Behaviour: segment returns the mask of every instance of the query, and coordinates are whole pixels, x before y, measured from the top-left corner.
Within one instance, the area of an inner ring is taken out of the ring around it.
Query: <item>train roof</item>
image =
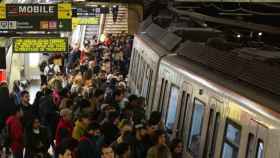
[[[227,65],[225,57],[219,60],[219,56],[214,48],[207,48],[208,52],[204,54],[203,50],[203,44],[198,44],[190,45],[185,43],[179,50],[178,48],[178,56],[169,56],[164,59],[165,63],[169,64],[172,67],[183,73],[191,74],[197,76],[193,79],[207,87],[219,92],[239,102],[244,104],[248,104],[248,100],[256,103],[270,113],[280,118],[280,99],[279,95],[271,92],[272,91],[265,90],[261,87],[256,85],[256,83],[250,83],[247,81],[236,78],[243,75],[239,74],[246,70],[240,68],[246,64],[246,63],[238,63],[236,58],[231,55],[229,59],[233,60]],[[248,63],[247,67],[251,67],[250,63]],[[204,63],[215,63],[212,65]],[[254,105],[250,109],[254,109]],[[197,77],[201,78],[198,81]],[[263,86],[267,83],[262,83]],[[204,81],[208,82],[206,85]],[[256,64],[253,61],[252,64]],[[217,68],[213,66],[213,65],[217,66]]]
[[[275,95],[271,95],[271,94],[267,92],[245,83],[239,80],[224,75],[219,72],[210,69],[196,62],[187,59],[181,56],[169,56],[164,59],[165,63],[170,65],[174,69],[179,71],[183,74],[187,74],[192,77],[192,79],[206,87],[211,89],[244,105],[251,110],[257,110],[260,108],[271,114],[275,117],[280,118],[280,100],[279,96]],[[267,113],[266,116],[271,117]],[[259,113],[263,113],[258,111]]]

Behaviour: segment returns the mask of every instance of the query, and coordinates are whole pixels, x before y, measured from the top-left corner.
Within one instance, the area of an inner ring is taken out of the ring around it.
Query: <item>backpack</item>
[[[9,147],[11,143],[9,132],[9,126],[7,125],[1,130],[0,137],[0,146],[5,147]]]
[[[52,68],[49,64],[48,67],[49,69],[47,74],[49,75],[47,76],[54,76],[55,74],[54,66],[55,67],[53,64]]]

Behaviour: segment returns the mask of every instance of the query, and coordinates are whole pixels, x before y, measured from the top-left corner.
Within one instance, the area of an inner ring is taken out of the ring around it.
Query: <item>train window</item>
[[[256,158],[264,158],[265,157],[264,154],[264,145],[263,141],[259,139],[258,141],[257,150],[257,154]]]
[[[185,124],[186,116],[187,113],[188,103],[190,96],[190,94],[187,94],[185,101],[185,105],[183,110],[182,113],[183,111],[182,124],[182,128]]]
[[[150,71],[148,78],[149,76],[148,87],[146,99],[147,103],[148,104],[150,93],[151,84],[153,76],[153,71],[151,68]]]
[[[246,158],[253,158],[254,150],[254,144],[255,146],[254,141],[254,135],[250,133],[249,132],[248,138],[247,149],[246,154]]]
[[[207,135],[205,144],[204,153],[203,152],[204,156],[205,158],[208,153],[209,146],[210,144],[209,145],[212,135],[211,129],[213,126],[214,114],[214,110],[212,109],[210,109],[209,117],[208,120],[209,120],[207,129],[207,133],[206,133]]]
[[[169,96],[169,102],[168,106],[167,115],[166,119],[165,126],[168,131],[172,131],[172,130],[174,126],[174,124],[176,120],[177,106],[178,98],[179,88],[178,88],[175,86],[171,86],[171,92]]]
[[[133,73],[135,62],[131,62],[130,65],[130,72],[131,78],[133,75]],[[137,49],[133,48],[133,52],[131,57],[131,61],[135,61],[135,53],[136,55],[135,50]],[[132,78],[132,79],[133,79],[134,78]]]
[[[139,54],[137,53],[136,56],[135,60],[134,73],[133,72],[134,80],[133,78],[134,82],[135,83],[136,83],[137,75],[138,68],[139,62]],[[136,53],[137,51],[136,49]],[[136,84],[135,85],[136,87]]]
[[[161,102],[160,107],[160,112],[162,113],[165,101],[166,90],[167,88],[168,82],[169,81],[165,80],[163,89],[163,93]]]
[[[142,92],[142,96],[146,98],[147,96],[147,94],[149,85],[148,81],[149,83],[149,74],[150,70],[149,65],[146,65],[145,74],[142,76],[144,76],[143,79],[143,86],[142,90],[143,88]]]
[[[216,147],[216,143],[218,134],[218,131],[220,123],[220,114],[218,111],[216,114],[214,126],[213,136],[211,145],[210,150],[210,156],[208,157],[213,158],[214,158],[215,151]]]
[[[226,131],[223,146],[222,158],[237,158],[238,156],[239,147],[240,143],[241,132],[241,128],[237,125],[231,121],[228,121],[226,127]]]
[[[179,129],[181,132],[181,127],[183,127],[183,123],[185,118],[184,119],[185,115],[186,111],[185,112],[186,107],[187,106],[185,106],[187,101],[186,98],[186,91],[183,91],[182,93],[181,104],[180,109],[181,107],[179,114],[179,124],[180,128],[179,126],[180,129]]]
[[[138,91],[140,88],[140,83],[139,85],[140,81],[141,69],[142,69],[143,63],[142,59],[143,59],[141,55],[139,58],[138,70],[137,71],[136,79],[137,83],[136,81]]]
[[[164,78],[162,78],[161,83],[160,94],[158,104],[158,110],[159,110],[161,106],[161,102],[163,95],[164,82],[165,84],[164,80],[165,81]]]
[[[194,157],[199,157],[201,141],[201,133],[203,125],[203,119],[205,108],[205,104],[200,101],[199,100],[195,98],[194,103],[193,113],[192,118],[190,132],[188,142],[188,148],[193,156]]]

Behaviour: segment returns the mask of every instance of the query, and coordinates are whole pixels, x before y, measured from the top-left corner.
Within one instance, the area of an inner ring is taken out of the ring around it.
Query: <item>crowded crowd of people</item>
[[[30,95],[27,88],[21,88],[17,81],[14,84],[14,88],[9,92],[6,82],[1,84],[0,93],[1,108],[0,123],[1,156],[4,157],[10,154],[15,158],[46,158],[50,157],[61,158],[182,158],[183,145],[181,139],[176,139],[170,140],[167,136],[162,123],[161,113],[154,111],[147,117],[145,111],[145,98],[130,93],[126,83],[129,66],[133,40],[133,37],[123,34],[113,36],[108,34],[103,40],[97,40],[95,36],[90,41],[85,41],[82,49],[78,44],[74,44],[70,53],[63,55],[60,54],[49,56],[47,61],[42,61],[39,67],[41,71],[41,89],[37,93],[34,102],[30,105]],[[53,150],[53,156],[49,151],[50,146]]]

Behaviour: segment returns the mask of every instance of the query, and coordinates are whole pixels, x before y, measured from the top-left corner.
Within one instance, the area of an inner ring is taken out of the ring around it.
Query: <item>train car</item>
[[[148,36],[144,34],[137,34],[134,38],[132,53],[131,58],[131,63],[129,71],[128,84],[132,93],[141,96],[145,97],[148,107],[147,112],[148,110],[147,115],[149,114],[153,100],[155,85],[156,87],[157,74],[159,66],[160,60],[165,56],[171,53],[162,48],[158,45]]]
[[[249,70],[239,69],[241,66],[254,64],[254,60],[244,60],[241,58],[232,58],[231,53],[221,51],[206,46],[202,43],[194,43],[186,42],[177,53],[178,55],[164,57],[160,64],[155,100],[152,110],[158,110],[162,112],[165,126],[171,137],[179,137],[184,140],[185,158],[192,158],[279,158],[280,152],[278,148],[280,144],[280,100],[279,95],[274,94],[262,88],[257,88],[252,84],[243,81],[242,74],[249,80]],[[221,70],[212,68],[215,59],[215,64],[221,66]],[[272,69],[262,67],[271,73],[273,73]],[[222,69],[232,71],[227,73],[222,73]],[[270,78],[270,84],[273,75],[269,75],[266,79]],[[226,60],[231,62],[228,66],[225,62]],[[279,64],[278,67],[278,75],[275,71],[275,76],[279,75]],[[237,75],[238,79],[234,78],[233,75]],[[257,69],[254,75],[258,75]],[[262,85],[266,84],[264,79]],[[273,85],[277,85],[275,81]]]

